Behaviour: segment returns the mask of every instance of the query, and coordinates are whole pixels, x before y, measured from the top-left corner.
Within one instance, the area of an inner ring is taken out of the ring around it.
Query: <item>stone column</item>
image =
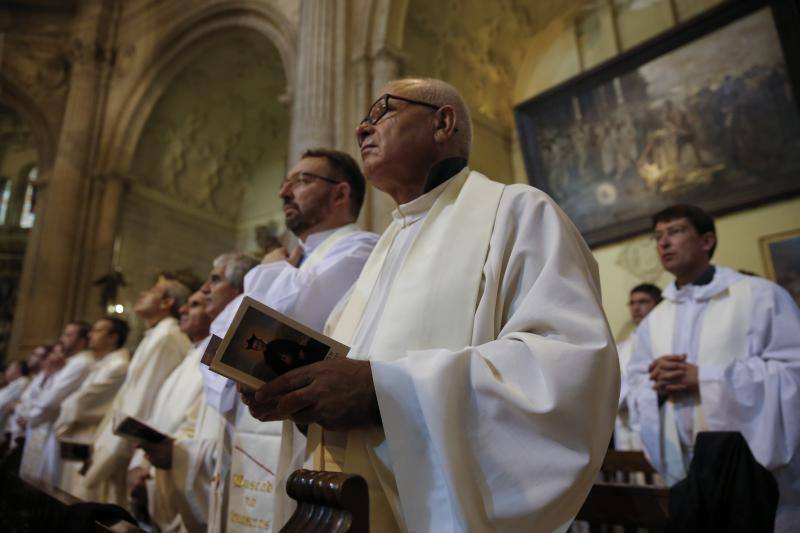
[[[293,164],[305,149],[316,146],[334,147],[335,128],[333,108],[335,96],[335,52],[337,44],[336,25],[336,8],[338,3],[330,0],[301,0],[298,45],[298,59],[295,77],[292,112],[292,123],[289,152],[289,165]]]
[[[114,1],[95,6],[100,12],[88,10],[82,20],[76,22],[74,38],[70,52],[71,68],[69,91],[53,166],[47,176],[40,180],[36,220],[28,242],[9,349],[10,357],[20,356],[37,344],[54,340],[68,319],[83,317],[76,316],[80,274],[83,266],[87,216],[90,204],[86,200],[90,188],[88,183],[94,148],[99,135],[97,127],[111,66],[110,57],[101,53],[108,42],[102,39],[98,30],[106,32],[109,27],[107,18],[119,5]]]

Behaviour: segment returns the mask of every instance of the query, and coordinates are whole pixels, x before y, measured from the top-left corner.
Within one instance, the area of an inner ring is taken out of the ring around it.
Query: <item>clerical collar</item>
[[[460,157],[451,157],[438,162],[432,167],[426,179],[424,189],[424,193],[431,191],[446,181],[454,176],[464,168],[467,164],[467,159]]]
[[[715,269],[714,265],[710,265],[697,279],[687,285],[691,285],[700,286],[707,285],[712,282],[715,273]],[[675,284],[677,289],[680,289],[686,285],[679,285],[676,280]]]
[[[341,228],[333,228],[333,229],[317,232],[310,235],[304,240],[299,240],[299,244],[303,249],[304,253],[306,256],[312,253],[316,247],[336,231]]]
[[[446,180],[435,188],[412,200],[404,204],[398,206],[392,213],[393,219],[401,224],[401,227],[405,228],[423,218],[431,208],[438,197],[448,185],[448,181]]]

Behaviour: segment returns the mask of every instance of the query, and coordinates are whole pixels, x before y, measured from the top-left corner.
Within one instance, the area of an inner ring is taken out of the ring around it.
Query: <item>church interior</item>
[[[635,335],[631,289],[646,282],[664,290],[674,278],[659,259],[648,216],[673,203],[698,203],[715,216],[717,243],[712,262],[781,284],[800,303],[800,164],[788,146],[800,147],[800,52],[775,13],[793,13],[787,20],[800,21],[800,4],[795,0],[264,0],[4,0],[0,2],[0,361],[7,369],[41,346],[55,344],[67,324],[77,320],[93,323],[109,316],[125,319],[130,329],[126,345],[132,355],[151,325],[134,311],[141,293],[168,272],[197,291],[219,254],[238,252],[260,259],[277,245],[294,249],[297,239],[285,222],[281,196],[287,174],[308,149],[323,147],[347,153],[360,162],[356,128],[384,85],[399,78],[436,78],[456,86],[470,110],[473,132],[469,168],[505,185],[528,184],[546,191],[576,223],[597,263],[604,314],[616,343]],[[631,71],[654,85],[672,76],[701,94],[688,78],[709,69],[707,92],[726,91],[726,66],[694,64],[717,56],[688,53],[683,63],[690,74],[656,72],[658,58],[763,9],[784,64],[782,91],[796,116],[781,126],[749,118],[773,112],[774,95],[753,101],[754,111],[720,107],[719,116],[707,119],[721,129],[758,128],[760,139],[786,136],[785,153],[764,155],[771,166],[752,166],[742,152],[761,150],[752,143],[702,136],[696,110],[668,111],[668,97],[633,90]],[[718,179],[735,164],[760,171],[758,184],[736,187],[753,176],[731,173],[712,190],[676,178],[678,193],[658,169],[667,142],[642,121],[542,132],[542,122],[589,121],[603,115],[602,90],[620,107],[635,106],[633,93],[669,124],[659,131],[674,135],[678,164],[711,159],[713,142],[729,143],[738,155],[692,179]],[[368,182],[358,228],[379,235],[390,225],[396,202]],[[241,519],[227,531],[279,530],[270,519]],[[626,507],[619,495],[598,493],[597,508]],[[616,479],[648,486],[622,462]],[[338,482],[337,490],[362,490],[351,480]],[[664,511],[664,490],[651,503]],[[555,117],[561,97],[569,113]],[[637,463],[651,480],[656,469]],[[623,186],[634,178],[637,197]],[[184,521],[177,530],[196,530]],[[779,243],[789,250],[778,258]]]

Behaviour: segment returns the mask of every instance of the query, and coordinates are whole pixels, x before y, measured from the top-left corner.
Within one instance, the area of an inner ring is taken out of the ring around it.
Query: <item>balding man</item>
[[[132,443],[114,434],[112,424],[112,413],[117,411],[143,419],[148,419],[151,415],[157,392],[164,381],[183,359],[192,344],[179,327],[177,319],[180,308],[189,297],[189,289],[177,280],[161,276],[155,285],[141,293],[133,309],[148,327],[132,358],[126,378],[99,427],[95,438],[92,455],[82,484],[76,487],[77,497],[87,500],[126,506],[126,471],[134,450]]]
[[[349,358],[323,361],[279,376],[246,399],[255,417],[309,423],[309,453],[316,469],[362,474],[369,486],[370,531],[551,531],[570,522],[582,504],[603,459],[612,430],[619,389],[618,356],[602,309],[596,263],[576,229],[549,197],[530,186],[497,184],[467,167],[472,131],[468,110],[456,89],[436,79],[397,80],[384,87],[356,131],[367,178],[397,202],[392,223],[379,241],[332,330],[334,338],[352,347]]]

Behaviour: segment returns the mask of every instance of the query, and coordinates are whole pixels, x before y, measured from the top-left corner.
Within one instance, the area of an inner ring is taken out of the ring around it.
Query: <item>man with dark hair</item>
[[[663,292],[664,300],[641,323],[635,334],[633,352],[628,369],[629,403],[632,418],[638,420],[643,447],[652,463],[670,485],[685,477],[692,456],[696,434],[701,431],[739,431],[747,441],[756,459],[773,473],[778,480],[780,495],[775,531],[787,531],[800,520],[800,453],[800,419],[797,415],[800,402],[800,310],[785,289],[765,279],[749,276],[709,262],[717,242],[713,219],[699,208],[692,206],[673,206],[653,216],[654,237],[661,264],[677,278]]]
[[[632,339],[629,337],[617,344],[621,375],[622,379],[617,417],[614,432],[614,448],[618,450],[641,450],[641,445],[636,428],[632,425],[627,404],[626,368],[630,360],[632,348]],[[658,303],[662,301],[661,290],[656,286],[649,283],[643,283],[634,287],[630,292],[628,305],[632,323],[637,326]]]
[[[29,480],[51,484],[56,483],[59,472],[58,466],[54,461],[56,454],[49,447],[54,446],[51,438],[52,426],[59,414],[60,407],[65,398],[77,390],[91,370],[91,366],[95,360],[94,354],[88,348],[88,333],[90,326],[84,321],[74,320],[66,324],[59,340],[65,361],[64,366],[55,372],[47,381],[42,391],[33,402],[25,420],[28,430],[20,471],[20,475]]]
[[[347,183],[350,187],[350,213],[353,221],[357,220],[364,200],[366,185],[364,176],[355,160],[348,154],[339,151],[320,148],[313,148],[305,151],[300,159],[311,158],[325,158],[327,161],[331,177]]]
[[[73,494],[79,481],[78,474],[80,464],[72,462],[61,462],[58,453],[58,439],[65,439],[88,443],[92,441],[100,423],[125,379],[129,367],[130,355],[124,346],[128,333],[128,323],[117,317],[105,317],[96,321],[89,332],[89,348],[94,352],[95,360],[89,374],[78,389],[64,400],[50,437],[53,462],[58,465],[59,474],[53,481],[62,489]]]
[[[133,444],[114,434],[112,426],[112,412],[117,411],[145,420],[151,416],[157,392],[169,375],[181,362],[191,346],[190,341],[180,329],[176,318],[179,314],[179,310],[189,296],[189,289],[179,281],[161,276],[152,287],[141,292],[133,308],[148,328],[134,353],[125,379],[99,426],[93,446],[92,457],[87,463],[85,475],[76,487],[77,496],[85,500],[127,505],[126,482],[127,466],[134,452]]]

